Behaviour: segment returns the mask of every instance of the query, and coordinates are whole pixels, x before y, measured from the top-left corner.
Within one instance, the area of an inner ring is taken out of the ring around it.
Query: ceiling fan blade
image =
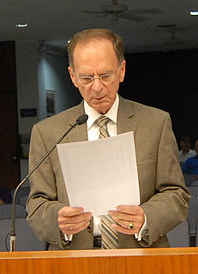
[[[102,11],[98,11],[84,10],[80,10],[81,13],[88,14],[100,14],[98,15],[102,14],[106,14],[106,12]]]
[[[129,15],[138,14],[160,14],[163,12],[159,9],[139,9],[135,10],[135,9],[133,10],[128,10],[123,13],[125,13]]]
[[[145,17],[132,14],[128,15],[130,14],[124,13],[120,13],[118,17],[121,18],[134,21],[137,22],[142,22],[150,20],[150,18]]]

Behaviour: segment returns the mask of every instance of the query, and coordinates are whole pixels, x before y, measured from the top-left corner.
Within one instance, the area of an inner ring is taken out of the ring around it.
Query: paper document
[[[107,214],[108,210],[115,209],[117,205],[139,205],[140,201],[138,176],[137,169],[135,149],[133,132],[128,132],[110,138],[100,139],[96,141],[76,142],[57,145],[58,152],[70,205],[84,207],[85,212],[92,212],[93,216]]]

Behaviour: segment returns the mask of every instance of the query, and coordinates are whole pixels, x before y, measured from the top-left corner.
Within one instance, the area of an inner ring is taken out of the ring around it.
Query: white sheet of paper
[[[58,152],[69,200],[71,206],[77,206],[84,207],[85,212],[92,212],[93,216],[107,214],[108,210],[112,209],[116,209],[116,206],[121,204],[128,205],[139,205],[140,201],[138,176],[137,169],[135,149],[133,132],[128,132],[110,138],[100,139],[96,141],[76,142],[57,145]]]

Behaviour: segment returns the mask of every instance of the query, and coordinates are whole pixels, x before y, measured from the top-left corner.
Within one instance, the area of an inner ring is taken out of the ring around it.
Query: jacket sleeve
[[[41,240],[45,242],[52,243],[62,248],[62,244],[60,232],[58,224],[58,210],[65,206],[65,204],[57,201],[56,179],[54,175],[53,169],[50,157],[47,157],[45,160],[31,176],[30,179],[30,183],[31,189],[26,208],[28,213],[27,221],[33,230],[37,237]],[[47,149],[41,133],[36,124],[32,131],[31,142],[30,144],[29,167],[31,171],[47,152]]]
[[[188,207],[190,196],[185,186],[184,179],[180,166],[179,161],[178,149],[174,135],[172,131],[172,126],[169,114],[166,114],[160,136],[159,141],[157,152],[156,164],[155,187],[155,194],[148,199],[148,201],[144,202],[141,206],[144,210],[147,217],[148,233],[148,237],[146,237],[146,241],[142,240],[140,244],[145,247],[153,245],[157,241],[165,236],[165,234],[185,220],[187,215]]]

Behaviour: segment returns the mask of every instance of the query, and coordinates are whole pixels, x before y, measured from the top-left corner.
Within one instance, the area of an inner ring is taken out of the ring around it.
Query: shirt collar
[[[93,124],[98,117],[101,116],[96,110],[89,106],[87,102],[84,99],[84,106],[85,112],[88,116],[87,124],[87,128],[90,129]],[[118,94],[116,94],[116,98],[114,103],[110,109],[105,115],[107,117],[115,123],[117,123],[117,115],[119,102],[119,98]]]

